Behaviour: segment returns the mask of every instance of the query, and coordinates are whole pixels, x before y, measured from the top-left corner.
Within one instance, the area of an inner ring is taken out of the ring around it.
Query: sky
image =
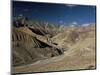
[[[96,6],[83,5],[79,5],[65,4],[60,4],[44,3],[29,2],[13,1],[13,17],[15,17],[19,15],[22,15],[29,18],[30,19],[37,21],[43,21],[53,24],[69,25],[82,25],[95,24],[96,20]]]

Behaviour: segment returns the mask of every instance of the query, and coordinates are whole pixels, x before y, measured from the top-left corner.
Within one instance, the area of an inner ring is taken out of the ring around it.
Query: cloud
[[[70,4],[66,4],[65,6],[72,8],[72,7],[76,7],[78,5]]]
[[[89,23],[85,24],[82,24],[83,27],[86,27],[90,25]]]
[[[21,17],[24,15],[22,14],[17,15]]]
[[[59,23],[63,23],[62,19],[61,21],[60,19]]]
[[[75,27],[75,25],[70,25],[70,27]]]
[[[79,24],[75,21],[71,22],[73,23],[69,23],[71,24],[68,26],[73,27],[74,27],[78,25]]]
[[[79,24],[75,21],[70,24],[76,25]]]

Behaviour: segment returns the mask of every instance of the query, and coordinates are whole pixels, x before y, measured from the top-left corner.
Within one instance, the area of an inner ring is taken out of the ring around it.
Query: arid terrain
[[[31,23],[26,22],[25,18],[24,18],[19,21],[15,20],[12,27],[12,73],[21,73],[38,72],[57,71],[71,70],[90,69],[95,69],[96,67],[96,48],[95,44],[96,40],[95,24],[83,27],[62,27],[61,29],[61,26],[57,27],[54,25],[50,25],[47,23],[41,23],[37,22]]]

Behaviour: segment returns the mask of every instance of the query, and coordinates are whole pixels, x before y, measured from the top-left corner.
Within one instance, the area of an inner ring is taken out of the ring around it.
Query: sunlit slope
[[[42,60],[43,59],[52,57],[60,55],[59,51],[58,49],[51,46],[36,38],[36,34],[35,34],[30,30],[26,27],[23,27],[19,28],[13,28],[12,35],[12,48],[13,58],[12,62],[13,60],[13,65],[16,66],[22,65],[29,64],[38,60]]]
[[[71,41],[73,40],[69,40],[70,38],[68,39],[69,36],[72,37],[72,32],[67,31],[69,32],[60,33],[56,36],[54,37],[55,41],[54,42],[58,43],[58,45],[65,48],[67,50],[64,53],[64,55],[59,56],[44,60],[39,60],[38,62],[30,64],[26,66],[22,66],[16,67],[13,69],[13,71],[18,73],[19,72],[37,72],[52,71],[67,70],[85,69],[95,69],[96,67],[95,63],[96,65],[95,50],[96,49],[95,46],[96,48],[95,43],[96,42],[95,39],[96,39],[95,36],[95,26],[89,26],[91,27],[87,27],[87,29],[83,30],[81,29],[80,31],[80,29],[76,31],[76,29],[74,33],[75,35],[77,32],[78,36],[78,38],[77,36],[75,42]],[[56,40],[55,37],[57,37],[58,37],[58,39],[56,38]],[[67,46],[70,45],[70,47]],[[59,37],[58,36],[59,35]]]
[[[66,51],[64,55],[57,57],[55,57],[51,59],[45,60],[41,60],[39,63],[35,64],[31,65],[33,64],[27,66],[23,66],[17,67],[15,69],[16,72],[39,72],[46,71],[50,71],[54,70],[52,71],[64,70],[68,70],[83,69],[94,69],[95,67],[95,52],[94,48],[96,48],[92,45],[94,45],[94,43],[90,41],[94,41],[94,39],[87,39],[83,41],[81,41],[79,42],[70,49],[67,51]],[[86,44],[87,43],[89,44]]]

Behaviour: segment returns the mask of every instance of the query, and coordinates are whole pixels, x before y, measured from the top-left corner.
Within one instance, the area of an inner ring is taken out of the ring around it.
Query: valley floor
[[[95,52],[95,39],[93,38],[86,38],[85,40],[81,40],[69,49],[64,52],[64,54],[59,56],[48,59],[42,60],[40,60],[34,63],[28,65],[13,67],[12,69],[13,73],[21,73],[36,72],[41,72],[54,71],[58,71],[71,70],[75,70],[84,69],[82,70],[87,69],[95,69],[96,67],[96,63]],[[94,47],[93,50],[92,47],[93,47]],[[89,46],[90,48],[88,48]]]

